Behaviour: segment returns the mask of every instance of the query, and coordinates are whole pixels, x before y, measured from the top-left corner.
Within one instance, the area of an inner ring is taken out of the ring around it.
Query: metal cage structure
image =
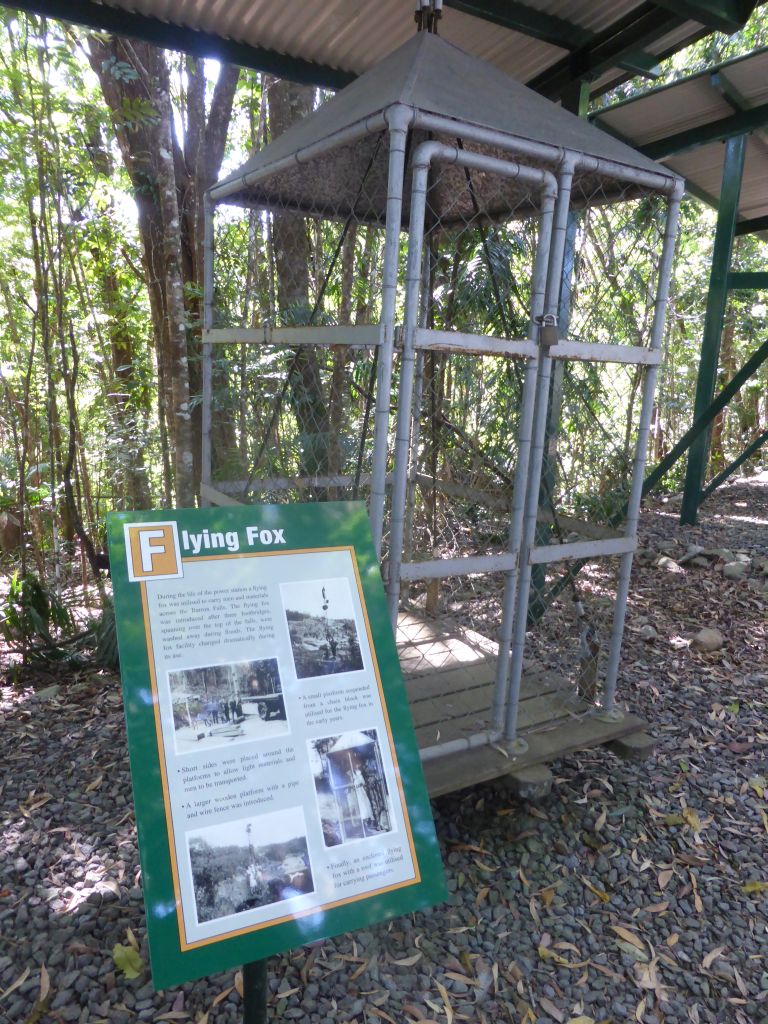
[[[609,741],[642,728],[642,722],[618,710],[616,695],[622,636],[682,185],[675,175],[431,33],[422,32],[259,152],[209,191],[206,220],[203,370],[202,496],[205,502],[366,498],[428,781],[434,795],[510,772],[514,765],[549,760],[567,750]],[[255,277],[214,251],[214,214],[223,205],[240,207],[272,246],[272,276],[236,324],[216,300],[218,279],[231,272],[252,289]],[[218,449],[220,437],[236,437],[242,479],[226,479],[228,461]]]

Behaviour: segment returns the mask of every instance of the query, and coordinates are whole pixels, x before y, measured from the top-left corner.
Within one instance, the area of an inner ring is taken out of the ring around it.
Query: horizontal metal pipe
[[[368,134],[383,130],[388,126],[388,112],[405,105],[398,104],[386,110],[365,118],[318,141],[297,151],[289,156],[263,166],[238,178],[212,187],[209,192],[212,202],[218,203],[244,188],[250,187],[271,176],[292,168],[299,164],[308,163],[334,148],[354,142]]]
[[[427,167],[433,161],[450,164],[455,163],[471,168],[513,179],[523,181],[538,188],[542,196],[556,197],[557,193],[557,180],[550,171],[520,164],[513,160],[505,160],[467,150],[434,139],[420,144],[413,155],[413,167]]]
[[[412,126],[499,147],[516,154],[542,160],[559,165],[568,157],[572,158],[575,168],[582,170],[593,170],[606,176],[653,189],[666,194],[673,193],[680,180],[677,176],[665,175],[662,170],[657,174],[635,168],[613,161],[595,158],[559,147],[514,137],[496,130],[460,123],[444,116],[417,111]]]
[[[635,550],[636,542],[634,538],[618,537],[599,540],[576,541],[571,543],[554,544],[534,547],[530,550],[529,564],[545,564],[557,561],[586,558],[613,556],[630,552]]]
[[[525,358],[535,358],[539,352],[535,341],[520,339],[504,339],[491,336],[448,330],[432,330],[419,328],[415,331],[414,346],[417,350],[429,350],[467,352],[484,355],[500,355]]]
[[[596,362],[617,363],[633,365],[658,365],[661,360],[660,352],[638,346],[605,344],[573,341],[563,339],[555,345],[549,347],[547,355],[553,359]]]
[[[422,763],[434,760],[472,749],[498,744],[502,739],[499,733],[486,731],[420,749],[419,754]]]
[[[400,569],[400,578],[404,580],[433,579],[454,576],[464,576],[476,573],[506,572],[514,568],[516,561],[516,556],[507,552],[495,555],[462,557],[446,559],[435,559],[416,562],[402,562]]]

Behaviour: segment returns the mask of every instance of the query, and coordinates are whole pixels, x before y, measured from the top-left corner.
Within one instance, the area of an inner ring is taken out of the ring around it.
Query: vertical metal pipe
[[[520,549],[518,594],[512,631],[512,650],[505,722],[505,742],[524,750],[527,745],[517,739],[517,725],[531,579],[530,551],[535,539],[539,492],[543,455],[552,361],[543,348],[539,359],[534,412],[534,420]],[[549,266],[544,313],[557,313],[574,166],[573,159],[565,159],[558,175],[558,189],[549,257]]]
[[[201,347],[202,377],[201,416],[201,483],[210,485],[212,476],[212,453],[211,440],[212,418],[212,345],[204,340]],[[203,244],[203,333],[213,327],[213,299],[214,293],[213,270],[213,205],[210,195],[206,193],[203,200],[204,231]],[[201,505],[208,505],[207,500],[201,499]]]
[[[386,117],[389,128],[389,152],[384,261],[382,280],[382,310],[381,319],[383,338],[379,355],[376,388],[370,517],[374,545],[378,558],[381,554],[383,530],[394,346],[394,334],[404,174],[406,139],[413,112],[409,107],[397,105],[387,111]]]
[[[419,350],[416,354],[415,383],[411,436],[408,483],[406,498],[406,519],[404,531],[404,558],[407,562],[412,557],[413,543],[413,525],[416,488],[416,478],[418,470],[418,447],[420,442],[421,418],[424,378],[424,352]],[[431,255],[428,247],[424,252],[422,262],[422,285],[419,324],[422,328],[426,327],[431,303],[431,296],[429,292],[429,284],[431,276]]]
[[[390,618],[394,629],[397,622],[405,517],[405,508],[408,473],[408,461],[412,415],[412,398],[415,369],[414,335],[417,323],[429,164],[430,156],[423,156],[418,164],[414,158],[406,285],[404,328],[399,390],[390,525],[388,597]]]
[[[628,498],[625,531],[627,537],[636,537],[643,481],[658,366],[647,367],[643,390],[643,395],[630,494]],[[676,191],[669,202],[660,262],[655,305],[650,341],[650,350],[658,350],[662,343],[679,214],[681,195]],[[621,557],[602,703],[602,710],[609,713],[612,709],[615,696],[633,556],[631,552]]]
[[[522,535],[526,485],[528,475],[538,364],[538,357],[527,361],[524,377],[518,434],[518,450],[506,551],[513,554],[519,554]],[[500,733],[504,723],[510,667],[510,651],[517,595],[519,565],[505,574],[502,608],[502,622],[499,637],[499,646],[492,714],[492,729]],[[536,320],[543,312],[552,233],[555,193],[542,193],[537,250],[533,273],[531,312],[528,336],[535,337]]]

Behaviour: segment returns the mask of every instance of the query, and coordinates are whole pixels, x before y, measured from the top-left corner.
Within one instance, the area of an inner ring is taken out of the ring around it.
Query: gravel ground
[[[768,559],[768,475],[726,488],[707,505],[699,528],[680,529],[671,504],[654,506],[643,515],[644,556],[638,562],[629,611],[622,697],[649,720],[659,743],[656,757],[644,766],[621,762],[600,748],[554,764],[556,783],[550,798],[539,806],[516,804],[500,790],[485,786],[439,800],[434,809],[451,893],[447,905],[274,958],[270,964],[271,1018],[312,1024],[429,1021],[525,1022],[768,1023],[768,744],[766,630]],[[115,677],[87,671],[62,681],[58,697],[45,699],[5,688],[1,696],[3,777],[0,787],[0,1020],[14,1024],[158,1021],[228,1024],[242,1019],[239,980],[232,972],[156,994],[145,968],[131,981],[115,966],[113,946],[135,944],[146,962],[144,916],[119,689]],[[704,626],[720,630],[724,644],[711,654],[696,650],[689,641]],[[726,579],[722,569],[743,552],[744,578]],[[706,549],[696,565],[678,563],[691,543]]]

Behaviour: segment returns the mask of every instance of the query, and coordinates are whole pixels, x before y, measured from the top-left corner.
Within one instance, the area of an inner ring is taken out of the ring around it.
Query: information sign
[[[444,878],[415,738],[365,509],[361,503],[319,503],[112,514],[108,518],[110,557],[153,978],[159,989],[423,907],[444,898]]]

